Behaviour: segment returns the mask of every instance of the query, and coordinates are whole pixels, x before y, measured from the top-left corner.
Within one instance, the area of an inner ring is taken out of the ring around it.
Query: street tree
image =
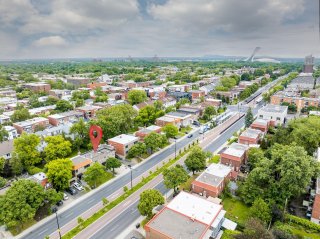
[[[151,152],[152,153],[159,148],[161,148],[165,146],[167,142],[167,139],[165,135],[162,135],[155,132],[152,132],[144,138],[144,141],[146,145],[146,148],[150,150]]]
[[[44,149],[44,151],[46,159],[47,162],[52,160],[60,158],[64,158],[70,155],[72,150],[71,149],[71,144],[67,139],[66,141],[62,135],[57,135],[55,136],[48,136],[44,139],[47,144],[47,145]]]
[[[145,143],[137,142],[139,143],[134,144],[129,150],[127,156],[128,160],[129,159],[136,157],[140,157],[147,152],[146,146]]]
[[[175,125],[169,124],[165,125],[162,129],[162,133],[163,131],[168,139],[171,138],[175,138],[178,134],[179,133],[178,129]]]
[[[194,173],[202,170],[205,169],[206,165],[206,161],[207,155],[199,146],[195,146],[187,157],[185,161],[185,163],[189,171],[192,171],[194,175]]]
[[[128,100],[131,105],[133,105],[141,103],[147,100],[147,95],[145,91],[141,90],[130,90],[128,93]]]
[[[4,224],[8,227],[16,227],[21,228],[22,224],[34,218],[36,212],[39,208],[43,202],[45,198],[45,193],[43,188],[37,183],[30,180],[22,179],[13,183],[11,187],[7,190],[4,196],[0,197],[0,223]]]
[[[68,101],[64,100],[59,100],[56,104],[56,111],[63,112],[69,111],[73,109],[73,105]]]
[[[208,106],[207,108],[206,106],[204,113],[203,112],[203,117],[201,117],[205,120],[210,120],[216,113],[217,115],[216,109],[212,106]]]
[[[13,151],[17,158],[18,157],[24,167],[28,167],[39,163],[42,161],[40,154],[37,148],[40,143],[40,137],[34,134],[21,133],[23,134],[18,138],[14,139],[14,149]]]
[[[247,127],[247,128],[253,123],[254,119],[251,108],[249,106],[249,108],[246,114],[245,119],[245,127]]]
[[[107,170],[112,170],[114,176],[115,172],[115,168],[120,168],[121,166],[121,161],[116,158],[112,157],[111,157],[106,160],[106,164],[105,165]]]
[[[271,209],[269,205],[262,199],[261,198],[257,198],[250,209],[250,214],[251,216],[260,220],[264,223],[267,224],[271,221],[272,215]]]
[[[141,126],[148,126],[154,124],[156,119],[164,115],[166,113],[162,110],[157,110],[154,106],[150,105],[149,105],[145,107],[144,107],[141,109],[140,109],[138,114],[135,120],[136,123]]]
[[[88,145],[90,139],[89,136],[89,125],[81,118],[80,120],[72,125],[69,132],[75,136],[74,143],[77,147],[79,151],[80,147],[84,147]]]
[[[72,161],[69,159],[57,159],[51,161],[46,164],[47,173],[46,174],[48,180],[57,191],[62,191],[67,188],[69,187],[69,182],[72,177]]]
[[[186,182],[188,180],[189,176],[185,170],[181,165],[177,165],[168,169],[164,170],[163,175],[165,187],[173,189],[176,194],[178,190],[178,188],[181,184]]]
[[[151,219],[152,215],[152,211],[154,207],[164,204],[164,198],[163,196],[158,190],[154,189],[149,189],[147,190],[146,190],[140,194],[140,198],[138,206],[138,209],[141,215],[146,216],[147,216],[148,219]]]
[[[84,179],[88,184],[91,188],[95,188],[105,182],[109,177],[108,173],[105,171],[105,167],[99,163],[97,162],[96,162],[88,168],[87,169],[84,173]]]
[[[63,192],[58,192],[54,189],[52,188],[50,188],[45,190],[45,199],[50,205],[54,205],[58,202],[63,199]]]
[[[108,100],[108,95],[104,92],[103,92],[101,87],[97,87],[94,92],[95,97],[96,97],[94,101],[97,102],[107,102]]]

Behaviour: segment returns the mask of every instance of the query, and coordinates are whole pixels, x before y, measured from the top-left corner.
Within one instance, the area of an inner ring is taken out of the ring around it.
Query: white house
[[[261,119],[268,120],[272,126],[283,125],[285,122],[287,115],[288,107],[286,106],[282,106],[269,104],[264,107],[258,110],[258,118]]]
[[[8,133],[7,141],[8,140],[12,140],[18,137],[18,135],[17,131],[14,127],[10,126],[4,126],[4,128]]]

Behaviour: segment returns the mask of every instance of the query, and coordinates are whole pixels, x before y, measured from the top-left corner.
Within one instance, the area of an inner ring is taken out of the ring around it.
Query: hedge
[[[320,225],[314,223],[306,219],[295,216],[288,214],[285,215],[285,220],[288,222],[290,222],[301,226],[307,229],[308,229],[312,230],[316,232],[320,232]]]

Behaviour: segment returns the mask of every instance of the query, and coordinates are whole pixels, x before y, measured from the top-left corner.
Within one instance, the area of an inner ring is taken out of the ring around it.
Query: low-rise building
[[[37,183],[42,186],[42,187],[46,189],[51,187],[51,185],[48,181],[48,179],[45,173],[41,172],[36,174],[35,174],[29,177],[28,179],[33,181]]]
[[[205,97],[205,92],[201,90],[191,90],[190,93],[191,93],[192,101],[201,101],[199,100],[203,97]]]
[[[71,90],[63,89],[62,90],[58,89],[53,89],[49,91],[49,95],[59,99],[65,99],[69,97],[71,98],[72,94],[72,91]]]
[[[202,104],[204,107],[213,106],[217,108],[221,106],[222,104],[222,100],[219,99],[207,98]]]
[[[31,91],[36,92],[44,92],[49,93],[49,92],[51,89],[51,85],[47,83],[41,82],[37,82],[35,83],[28,83],[23,85],[23,87],[24,87],[31,90]]]
[[[313,205],[311,217],[311,221],[315,223],[320,224],[320,177],[318,177],[316,183],[316,192]]]
[[[250,128],[259,130],[265,133],[268,131],[270,124],[268,120],[261,119],[257,119],[255,120],[254,120],[252,124],[251,123]]]
[[[142,102],[138,104],[133,105],[133,108],[138,111],[147,106],[152,106],[154,105],[154,101],[149,100],[149,101]]]
[[[139,138],[131,135],[122,134],[120,135],[110,139],[108,139],[108,144],[114,147],[116,155],[116,156],[120,158],[125,159],[129,150],[132,146],[138,142]]]
[[[146,239],[177,239],[181,238],[185,239],[190,238],[190,239],[215,238],[221,232],[221,227],[225,225],[227,221],[224,217],[226,212],[221,205],[216,204],[205,199],[182,191],[155,216],[145,225]],[[235,230],[236,224],[232,222],[234,226],[232,227],[227,228]]]
[[[212,164],[203,172],[192,182],[192,191],[195,193],[201,194],[205,197],[218,197],[223,190],[227,184],[228,180],[231,178],[231,174],[232,168],[228,166],[218,163],[220,164]]]
[[[241,144],[245,144],[249,145],[254,144],[259,144],[261,138],[263,134],[263,132],[262,131],[257,129],[247,128],[245,131],[240,134],[238,142]]]
[[[179,122],[179,127],[186,127],[192,125],[193,121],[198,118],[195,115],[187,114],[179,112],[170,112],[165,115],[166,117],[170,117],[174,119]]]
[[[47,118],[41,117],[37,117],[35,118],[29,119],[25,121],[13,123],[13,127],[16,129],[19,134],[21,134],[24,132],[29,133],[33,133],[38,130],[40,129],[44,129],[49,126],[49,121]]]
[[[202,113],[202,112],[201,108],[191,107],[187,106],[184,106],[180,107],[178,110],[177,108],[177,112],[187,114],[196,115],[194,116],[199,117]]]
[[[270,125],[273,126],[283,125],[285,123],[287,115],[288,107],[289,106],[285,106],[269,104],[258,110],[258,118],[270,121]]]
[[[136,132],[135,135],[137,137],[139,137],[140,141],[144,141],[142,140],[148,135],[153,132],[158,133],[162,132],[161,131],[161,127],[155,125],[151,125],[151,126],[144,128]]]
[[[180,119],[176,119],[171,117],[165,116],[163,116],[156,119],[156,125],[160,127],[164,127],[166,125],[170,124],[174,125],[178,127],[180,127]]]
[[[0,115],[0,122],[1,126],[3,124],[9,123],[10,121],[10,117],[6,115]]]
[[[4,141],[0,143],[0,157],[2,157],[6,160],[7,160],[11,159],[13,150],[14,149],[13,140],[7,140],[9,141]]]
[[[48,116],[49,123],[54,126],[57,126],[61,124],[71,123],[75,123],[76,122],[81,118],[83,118],[83,114],[82,112],[74,111],[70,111],[66,112],[55,114]]]
[[[12,140],[18,137],[18,133],[16,129],[14,127],[10,126],[4,126],[3,128],[7,131],[8,135],[7,139],[5,140]]]
[[[81,179],[81,178],[83,174],[86,170],[91,165],[93,161],[89,158],[85,157],[81,155],[78,155],[70,159],[72,162],[72,172],[73,180],[77,178]]]
[[[177,101],[175,98],[169,97],[165,97],[167,98],[163,98],[159,100],[163,103],[164,108],[173,107],[176,105]]]
[[[102,109],[102,107],[91,105],[88,105],[84,106],[76,108],[76,110],[83,113],[83,117],[86,118],[86,119],[95,117],[97,112],[98,111]]]
[[[224,150],[220,155],[220,159],[221,163],[232,167],[234,171],[238,172],[240,170],[240,166],[245,164],[247,160],[247,152],[249,148],[249,146],[244,144],[234,143],[232,143],[229,147]]]
[[[35,108],[33,108],[28,110],[30,114],[30,115],[34,115],[47,114],[54,110],[56,107],[56,105],[48,105],[50,106],[46,106]]]

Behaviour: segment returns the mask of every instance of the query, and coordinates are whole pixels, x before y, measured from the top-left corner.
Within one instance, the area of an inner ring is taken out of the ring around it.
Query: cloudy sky
[[[318,23],[318,6],[319,0],[0,0],[0,59],[48,58],[104,57],[151,56],[158,55],[159,57],[172,56],[235,55],[242,56],[249,55],[256,46],[262,47],[260,54],[276,57],[300,57],[310,54],[320,57],[320,45]]]

